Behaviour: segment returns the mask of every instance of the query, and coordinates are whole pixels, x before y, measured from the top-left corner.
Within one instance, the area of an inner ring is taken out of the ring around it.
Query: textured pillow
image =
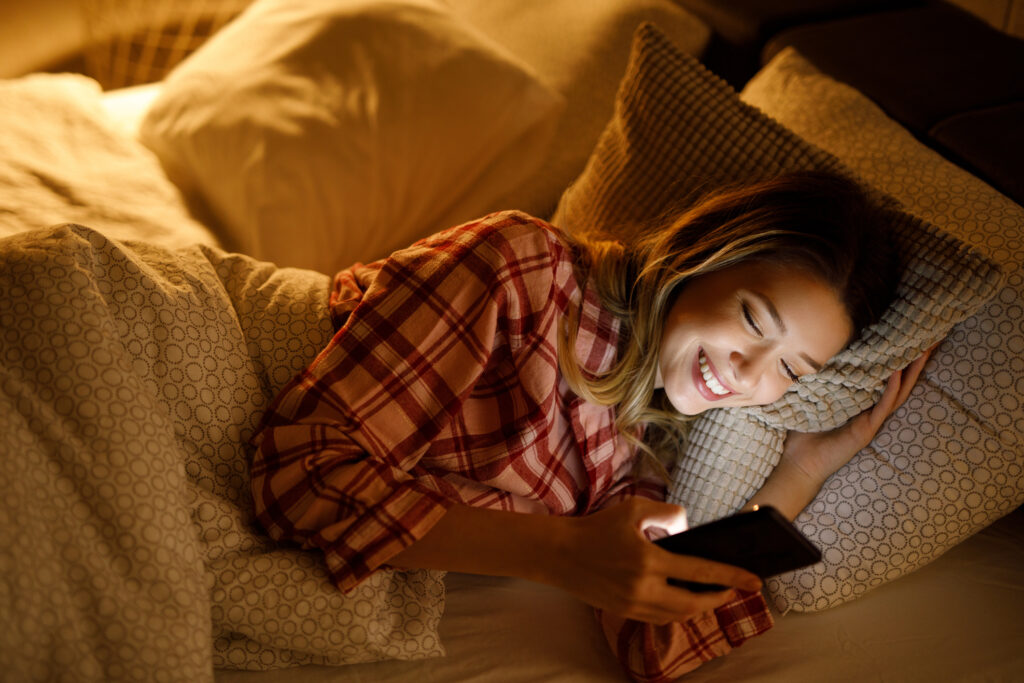
[[[789,170],[813,168],[849,173],[834,157],[814,147],[758,110],[743,103],[729,86],[677,49],[651,25],[638,30],[630,65],[617,97],[616,110],[583,174],[562,198],[554,221],[567,229],[624,234],[631,225],[655,218],[672,203],[724,183],[761,177]],[[779,459],[786,429],[821,430],[838,426],[876,401],[887,376],[944,337],[954,325],[974,312],[994,293],[999,279],[999,267],[951,236],[892,207],[892,235],[905,265],[894,302],[877,325],[871,327],[816,375],[801,380],[774,405],[744,409],[710,411],[694,421],[685,453],[676,468],[670,499],[687,506],[691,522],[709,521],[737,509],[756,491]],[[877,200],[888,207],[890,201],[880,195]]]
[[[0,565],[9,594],[0,604],[5,633],[0,650],[5,673],[18,680],[110,680],[160,680],[171,670],[182,680],[212,680],[212,667],[264,669],[307,663],[337,664],[389,659],[415,659],[443,654],[437,631],[445,596],[440,572],[379,572],[347,595],[333,587],[318,555],[273,543],[255,524],[248,476],[249,440],[268,401],[321,349],[333,333],[326,305],[329,277],[309,271],[284,269],[203,246],[174,250],[114,241],[87,227],[65,226],[11,236],[0,242],[0,470]]]
[[[783,51],[745,88],[742,99],[767,111],[810,142],[833,153],[874,186],[898,199],[907,211],[945,229],[1002,265],[1006,282],[989,303],[954,328],[929,363],[919,388],[864,452],[832,478],[796,523],[824,550],[825,563],[767,582],[780,609],[814,610],[838,604],[892,578],[913,571],[1024,502],[1024,242],[1024,209],[922,144],[859,92],[817,71],[795,51]]]
[[[528,177],[545,157],[564,102],[504,50],[453,16],[442,0],[259,0],[173,71],[139,131],[143,142],[155,152],[175,182],[202,197],[223,228],[225,243],[232,249],[284,265],[304,267],[331,273],[356,261],[380,258],[420,237],[488,212],[498,197]]]

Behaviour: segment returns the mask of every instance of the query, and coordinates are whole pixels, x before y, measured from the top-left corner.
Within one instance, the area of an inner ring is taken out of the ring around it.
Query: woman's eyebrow
[[[786,327],[784,322],[771,300],[765,295],[755,290],[750,293],[759,300],[768,312],[774,323],[781,334],[786,334]],[[799,353],[800,357],[816,372],[821,372],[823,365],[815,360],[805,353]]]
[[[800,356],[809,366],[813,368],[814,372],[820,372],[824,366],[822,364],[816,361],[807,354],[805,353],[801,353]]]
[[[787,330],[785,324],[771,300],[765,295],[756,291],[751,291],[752,295],[758,299],[767,310],[770,316],[781,334],[785,334]]]

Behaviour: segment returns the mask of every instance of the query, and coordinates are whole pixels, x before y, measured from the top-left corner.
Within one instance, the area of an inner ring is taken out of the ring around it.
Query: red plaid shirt
[[[426,533],[453,503],[539,514],[584,515],[631,494],[663,499],[662,484],[631,477],[635,452],[614,428],[614,408],[590,404],[572,393],[558,371],[556,331],[572,305],[580,307],[581,325],[575,351],[584,371],[601,374],[615,361],[619,322],[601,307],[592,289],[581,290],[573,268],[574,254],[553,228],[522,213],[508,212],[445,231],[370,265],[358,264],[337,274],[330,304],[337,334],[308,368],[291,382],[273,402],[254,441],[258,449],[251,470],[257,517],[272,537],[322,549],[333,581],[346,591]],[[631,675],[646,680],[669,680],[771,626],[764,600],[758,595],[688,623],[657,627],[601,615],[607,637]]]

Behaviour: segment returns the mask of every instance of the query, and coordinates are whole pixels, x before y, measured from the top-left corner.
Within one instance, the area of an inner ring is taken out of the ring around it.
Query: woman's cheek
[[[773,403],[782,397],[792,383],[780,379],[772,382],[770,386],[766,387],[762,393],[757,397],[758,401],[757,405],[767,405]]]

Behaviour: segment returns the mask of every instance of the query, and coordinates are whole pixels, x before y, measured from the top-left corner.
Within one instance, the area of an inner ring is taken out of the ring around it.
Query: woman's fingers
[[[734,589],[694,593],[679,587],[667,585],[664,599],[661,605],[664,611],[660,616],[665,620],[660,623],[666,623],[670,621],[681,621],[703,613],[711,611],[738,598],[740,594]]]
[[[881,424],[898,406],[898,402],[903,386],[901,373],[897,371],[891,374],[887,381],[886,387],[881,397],[871,411],[872,418],[871,422],[876,431]]]
[[[897,408],[904,402],[913,388],[916,384],[921,374],[935,347],[935,345],[925,351],[922,355],[902,371],[900,396],[897,402]]]
[[[873,440],[886,420],[891,415],[906,401],[917,382],[934,348],[933,346],[904,369],[891,374],[882,395],[876,404],[851,420],[845,425],[829,432],[810,434],[791,432],[787,435],[786,456],[806,473],[824,472],[824,476],[829,476]]]
[[[655,527],[677,531],[685,529],[685,510],[679,506],[642,498],[632,498],[588,516],[577,518],[572,525],[565,552],[558,556],[571,561],[564,565],[565,572],[556,572],[551,582],[568,590],[590,604],[628,618],[657,623],[686,619],[715,608],[735,597],[733,587],[756,592],[762,586],[759,577],[741,568],[697,557],[675,554],[645,539],[644,531]],[[668,584],[673,579],[726,586],[728,590],[696,593]]]
[[[724,585],[749,591],[756,591],[761,589],[762,581],[758,576],[742,568],[694,556],[680,555],[663,550],[665,565],[664,571],[667,577],[700,583]]]
[[[935,345],[925,351],[922,355],[901,371],[894,372],[889,378],[882,396],[876,405],[871,411],[871,422],[874,432],[878,430],[883,422],[906,401],[917,382],[923,369],[935,348]]]
[[[694,592],[682,587],[672,585],[663,579],[640,599],[633,600],[625,609],[611,611],[625,617],[652,623],[662,624],[674,621],[684,621],[715,609],[739,597],[739,593],[736,588],[728,587],[722,590]]]
[[[668,583],[667,579],[659,585],[659,590],[651,595],[653,599],[640,609],[647,612],[645,620],[660,623],[676,620],[684,620],[715,609],[739,597],[738,590],[758,592],[763,584],[759,577],[740,568],[692,556],[677,555],[666,552],[667,576],[687,581],[725,586],[724,590],[695,592]]]

